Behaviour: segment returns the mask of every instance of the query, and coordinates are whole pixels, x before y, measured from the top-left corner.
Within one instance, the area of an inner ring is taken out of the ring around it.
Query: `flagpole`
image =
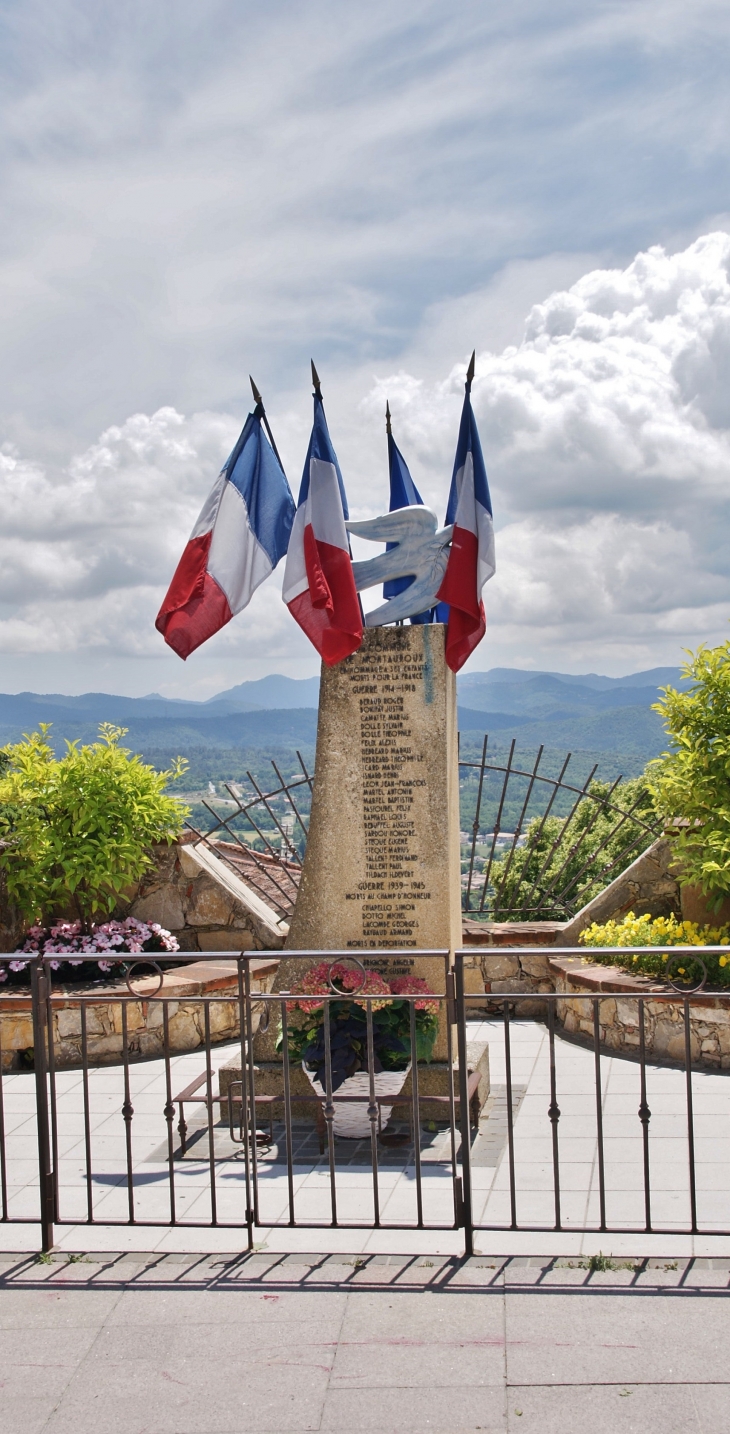
[[[273,435],[266,413],[262,397],[251,375],[249,375],[253,395],[256,406],[260,409],[263,422],[271,445],[278,462],[283,471],[283,466]]]
[[[469,363],[466,376],[465,389],[467,394],[470,394],[472,384],[475,372],[475,351],[474,349]]]
[[[386,422],[386,433],[388,440],[389,458],[390,456],[390,441],[392,438],[392,432],[391,415],[387,398],[386,401],[386,410],[385,414]],[[399,627],[404,625],[404,619],[399,619],[395,621],[395,625]]]
[[[313,359],[310,359],[312,381],[314,389],[314,396],[323,403],[323,397],[321,387],[321,383]],[[365,627],[365,616],[360,593],[358,591],[357,596],[363,627]],[[347,536],[349,555],[352,563],[353,559],[350,535],[348,531]]]

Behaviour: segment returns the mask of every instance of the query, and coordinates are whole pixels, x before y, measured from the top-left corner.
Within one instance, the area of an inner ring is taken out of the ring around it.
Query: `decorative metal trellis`
[[[292,914],[297,893],[308,832],[308,810],[313,788],[314,772],[310,774],[302,755],[297,751],[301,772],[286,780],[273,758],[271,762],[275,780],[268,790],[263,790],[256,777],[246,771],[252,794],[242,795],[235,784],[224,783],[230,798],[222,814],[207,801],[201,801],[214,821],[204,833],[188,822],[189,829],[195,834],[198,842],[211,850],[260,894],[280,917],[288,920]],[[251,834],[264,850],[259,850],[251,844]],[[244,839],[237,825],[249,833],[249,841]]]
[[[541,769],[545,746],[541,746],[529,771],[515,764],[516,737],[512,739],[506,763],[488,760],[488,733],[478,760],[459,760],[462,789],[473,775],[477,784],[475,812],[462,863],[462,901],[464,912],[477,919],[525,922],[549,918],[568,920],[592,894],[622,872],[661,831],[661,825],[643,811],[641,793],[627,807],[613,797],[622,779],[619,775],[606,790],[593,791],[597,762],[581,784],[569,780],[569,767],[575,756],[568,752],[556,777]],[[225,812],[216,809],[207,801],[202,802],[213,821],[205,832],[188,823],[196,838],[252,885],[283,919],[289,919],[295,903],[306,842],[314,774],[297,751],[301,771],[287,779],[272,759],[274,781],[266,790],[249,770],[250,792],[242,795],[235,784],[225,783],[229,798]],[[504,817],[517,805],[518,815],[507,831]],[[494,813],[484,832],[484,812]],[[550,821],[557,816],[561,824],[556,828]]]
[[[645,799],[641,792],[627,807],[612,799],[623,777],[618,776],[604,792],[591,790],[599,764],[593,766],[581,786],[566,779],[573,754],[568,752],[556,777],[540,771],[545,746],[540,746],[531,771],[514,765],[516,738],[512,739],[506,764],[487,760],[489,734],[485,734],[481,758],[477,761],[460,760],[460,772],[470,770],[478,773],[478,790],[468,854],[462,878],[464,912],[478,917],[522,922],[543,919],[569,919],[591,895],[619,875],[661,833],[661,824],[640,809]],[[477,853],[482,825],[482,812],[489,784],[491,802],[496,804],[496,814],[485,837],[486,857]],[[510,797],[510,783],[522,798],[514,830],[504,833],[503,819]],[[556,830],[548,824],[561,794],[569,794],[569,809]]]

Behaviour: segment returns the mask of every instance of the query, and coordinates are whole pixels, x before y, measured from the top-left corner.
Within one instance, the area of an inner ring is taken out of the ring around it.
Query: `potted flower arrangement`
[[[179,951],[179,943],[171,933],[155,922],[145,923],[131,916],[123,920],[110,920],[85,930],[81,921],[56,923],[47,927],[36,925],[29,928],[24,945],[4,964],[0,965],[0,982],[12,985],[28,985],[30,980],[30,961],[33,956],[43,955],[51,958],[48,964],[61,980],[90,981],[109,974],[113,968],[124,965],[118,958],[124,953],[143,961],[145,953],[173,953]],[[100,960],[87,960],[92,956],[102,956]]]
[[[422,978],[400,977],[388,983],[375,971],[351,968],[340,962],[330,963],[323,961],[309,968],[291,990],[294,999],[287,1003],[288,1048],[290,1057],[300,1062],[316,1094],[324,1096],[326,1081],[325,1052],[325,1003],[317,997],[339,995],[328,1003],[332,1082],[333,1093],[363,1097],[359,1102],[335,1103],[334,1134],[361,1139],[371,1131],[367,1110],[370,1087],[367,1038],[367,997],[371,997],[375,1091],[377,1096],[399,1095],[411,1067],[410,1001],[396,998],[414,995],[422,998],[415,1001],[416,1059],[431,1060],[438,1031],[438,1003]],[[392,1107],[382,1106],[382,1119],[389,1119]],[[284,1035],[280,1032],[278,1045],[280,1049]]]

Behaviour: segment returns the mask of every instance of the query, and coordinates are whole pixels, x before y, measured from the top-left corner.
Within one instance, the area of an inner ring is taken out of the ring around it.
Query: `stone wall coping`
[[[462,941],[465,946],[544,946],[557,945],[567,923],[554,921],[530,922],[485,922],[471,921],[467,919],[462,922]]]
[[[200,870],[205,871],[235,899],[251,912],[269,933],[273,941],[279,941],[288,934],[288,923],[277,916],[261,897],[208,848],[202,845],[192,847],[188,845],[185,849],[185,859],[196,864]]]
[[[615,966],[607,966],[592,962],[590,958],[549,956],[547,962],[548,968],[553,974],[569,977],[572,982],[589,990],[603,993],[644,994],[648,992],[658,992],[670,989],[666,984],[644,976],[635,977]]]
[[[162,986],[158,992],[159,977],[155,975],[145,976],[133,980],[135,997],[144,1001],[158,994],[160,998],[181,999],[185,997],[207,995],[219,990],[228,989],[237,982],[237,962],[233,958],[213,962],[197,960],[184,968],[177,968],[165,972]],[[74,986],[63,985],[54,988],[55,1006],[64,1004],[73,1005],[80,995],[104,1003],[113,1002],[122,995],[130,996],[126,981],[119,980],[106,983],[91,983]],[[26,1009],[30,1000],[30,988],[25,992],[15,986],[6,991],[0,991],[0,1012]],[[252,959],[248,964],[252,974],[260,978],[274,973],[279,965],[279,958]],[[65,997],[63,1004],[59,997]]]
[[[547,962],[549,970],[556,976],[564,976],[575,986],[603,994],[671,994],[682,1000],[682,993],[675,991],[668,983],[641,976],[635,977],[617,967],[604,966],[592,963],[589,958],[550,956]],[[691,993],[692,1006],[716,1007],[724,1000],[724,993],[719,992]],[[726,995],[730,999],[730,989]]]

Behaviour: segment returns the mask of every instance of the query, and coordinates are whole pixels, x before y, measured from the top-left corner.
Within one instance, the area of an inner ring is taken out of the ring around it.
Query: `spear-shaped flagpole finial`
[[[386,399],[386,432],[389,437],[392,433],[391,424],[391,415],[388,402]]]
[[[475,372],[475,351],[474,349],[469,363],[466,376],[466,386],[467,392],[470,390]]]
[[[322,398],[321,386],[319,377],[313,360],[310,360],[311,368],[312,380],[315,392],[315,396]]]
[[[261,415],[271,446],[279,464],[283,471],[283,466],[265,410],[262,396],[256,384],[251,375],[249,376],[253,397],[256,405],[261,411]]]

